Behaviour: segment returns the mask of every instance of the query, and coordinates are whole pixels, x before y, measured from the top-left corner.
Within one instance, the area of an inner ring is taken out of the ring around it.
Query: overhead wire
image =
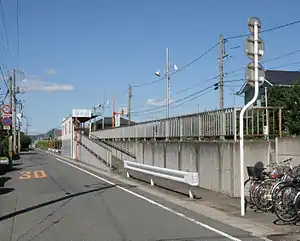
[[[172,73],[169,74],[169,78],[170,77],[184,70],[189,67],[196,62],[205,56],[213,50],[219,45],[219,41],[207,50],[204,52],[199,56],[185,65],[181,68]],[[137,88],[146,86],[151,85],[160,81],[164,80],[165,78],[166,77],[162,77],[158,79],[157,80],[145,83],[138,85],[132,85],[132,87]]]
[[[19,58],[20,56],[20,40],[19,25],[19,10],[20,12],[19,4],[19,0],[16,0],[17,12],[16,22],[17,28],[17,52]]]
[[[201,89],[201,90],[184,97],[175,101],[171,103],[170,102],[170,107],[174,106],[174,104],[179,103],[183,101],[188,99],[187,103],[199,97],[199,94],[203,93],[203,92],[212,88],[214,88],[211,90],[216,90],[219,86],[219,82],[212,85],[205,87],[207,88]],[[165,108],[165,106],[157,106],[159,107],[154,107],[150,109],[139,111],[133,111],[132,114],[138,113],[149,112],[160,109]],[[236,80],[224,80],[224,83],[226,83],[240,81],[243,79],[238,79]],[[154,112],[150,113],[153,114],[153,113]],[[193,98],[194,97],[196,98]],[[192,99],[189,99],[190,98]]]
[[[288,27],[293,25],[298,24],[300,23],[300,20],[295,21],[291,22],[285,24],[274,27],[260,31],[260,33],[264,33],[272,31],[283,28]],[[232,39],[235,39],[249,36],[251,34],[249,33],[248,34],[244,34],[228,37],[223,39],[229,40]]]
[[[3,7],[3,3],[2,0],[0,0],[0,8],[1,16],[3,24],[4,31],[5,37],[6,45],[8,49],[9,54],[11,55],[9,44],[7,30],[5,16]]]
[[[177,73],[182,71],[203,57],[210,52],[219,45],[219,41],[218,43],[214,45],[194,60],[189,63],[183,67],[183,68],[172,73],[170,76],[174,75]],[[271,28],[267,29],[261,31],[261,33],[264,33],[290,26],[300,23],[300,20],[288,23]],[[182,101],[191,97],[193,97],[193,98],[189,100],[189,102],[197,98],[194,98],[194,96],[206,90],[215,86],[215,84],[213,85],[208,87],[202,90],[187,96],[177,101],[171,103],[170,106],[174,104],[175,103]],[[293,54],[300,52],[300,49],[290,53],[284,54],[282,55],[266,61],[264,61],[264,63],[274,61]],[[139,85],[133,86],[131,87],[141,87],[153,84],[160,81],[164,79],[164,77],[160,78],[160,79],[150,82]],[[243,35],[238,35],[225,38],[223,40],[227,40],[234,39],[249,36],[249,34],[241,34]],[[225,73],[224,72],[224,76],[227,76],[234,73],[239,71],[240,70],[244,69],[244,67],[236,70]],[[141,112],[148,112],[162,108],[166,108],[164,106],[160,106],[147,110]],[[190,87],[183,90],[178,91],[176,94],[182,93],[190,89],[195,87],[195,85],[192,87]],[[213,77],[206,80],[211,80],[219,78],[220,75],[217,75]],[[139,112],[132,112],[134,116],[135,113],[141,113]],[[294,64],[298,63],[297,61],[296,63],[292,63]],[[288,65],[283,65],[286,66]],[[282,67],[284,66],[279,66]]]
[[[206,51],[198,57],[187,64],[182,68],[170,74],[170,76],[174,75],[182,71],[190,66],[197,61],[202,58],[210,52],[219,45],[220,42],[219,41],[211,47]],[[261,31],[261,33],[264,33],[287,27],[300,23],[300,20],[296,20],[298,21],[291,22],[281,25],[267,29]],[[163,76],[162,78],[149,82],[138,85],[132,85],[132,87],[137,88],[151,85],[165,79]],[[251,34],[240,34],[242,35],[238,35],[224,38],[224,40],[227,40],[239,38],[248,36]]]

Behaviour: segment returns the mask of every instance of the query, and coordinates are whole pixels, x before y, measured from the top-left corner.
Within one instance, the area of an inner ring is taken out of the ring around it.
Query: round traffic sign
[[[6,104],[4,105],[3,105],[1,109],[4,114],[11,114],[12,110],[12,107],[10,105]]]
[[[254,37],[253,35],[249,35],[245,42],[245,51],[247,56],[252,60],[254,60],[254,41]],[[263,57],[265,48],[264,43],[264,42],[259,36],[258,41],[258,57],[259,61]]]
[[[246,70],[246,72],[245,77],[247,82],[251,87],[255,87],[255,71],[254,64],[255,63],[251,62],[247,65]],[[258,80],[259,86],[262,86],[265,80],[265,71],[263,67],[259,62],[258,64]]]
[[[261,23],[259,19],[255,17],[253,17],[249,19],[248,22],[248,28],[251,33],[255,32],[254,31],[254,25],[257,24],[259,33],[261,29]]]
[[[12,119],[9,117],[3,117],[2,120],[3,125],[8,126],[10,126],[12,123]]]

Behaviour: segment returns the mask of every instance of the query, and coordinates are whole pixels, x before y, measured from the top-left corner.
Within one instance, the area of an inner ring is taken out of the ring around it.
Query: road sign
[[[255,71],[254,64],[255,63],[251,62],[248,65],[247,64],[245,76],[246,80],[250,86],[255,87]],[[258,64],[258,78],[259,86],[262,86],[265,80],[265,71],[263,67],[259,62]]]
[[[10,105],[6,104],[4,105],[3,105],[1,109],[3,114],[11,114],[12,112],[12,107]]]
[[[5,126],[4,124],[3,129],[4,130],[10,130],[10,126]]]
[[[248,37],[245,42],[245,51],[247,56],[252,60],[254,60],[254,36],[252,35]],[[264,54],[264,42],[259,36],[258,38],[258,59],[261,60]]]
[[[12,123],[12,119],[9,117],[3,117],[2,120],[2,124],[5,126],[10,126]]]
[[[261,28],[261,23],[259,19],[255,17],[253,17],[249,19],[248,22],[248,28],[251,33],[254,33],[254,27],[255,23],[256,23],[258,27],[258,31],[260,32]]]

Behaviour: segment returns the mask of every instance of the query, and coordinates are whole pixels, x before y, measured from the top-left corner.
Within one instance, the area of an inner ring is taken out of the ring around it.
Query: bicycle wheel
[[[253,194],[255,190],[255,189],[261,181],[251,179],[247,179],[244,183],[245,197],[245,202],[251,205],[255,205],[254,201],[253,200]]]
[[[275,197],[273,205],[274,205],[274,211],[277,217],[281,220],[285,222],[294,222],[298,217],[296,210],[294,206],[294,200],[298,192],[298,188],[295,185],[289,184],[286,185],[280,188]]]
[[[297,214],[298,218],[296,219],[299,220],[300,218],[300,192],[298,192],[296,198],[295,196],[294,204],[295,210]]]
[[[275,199],[275,198],[278,192],[281,188],[289,183],[288,181],[280,181],[276,183],[275,183],[271,191],[272,199],[273,204]]]
[[[273,203],[272,198],[271,191],[274,184],[274,182],[272,181],[265,181],[259,185],[254,193],[253,198],[255,204],[258,209],[263,211],[266,212],[271,211],[273,207]]]
[[[253,180],[249,179],[247,179],[244,183],[244,188],[245,192],[244,190],[245,194],[244,192],[245,198],[245,202],[252,205],[253,204],[251,198],[252,200],[251,196],[251,192],[252,184]]]

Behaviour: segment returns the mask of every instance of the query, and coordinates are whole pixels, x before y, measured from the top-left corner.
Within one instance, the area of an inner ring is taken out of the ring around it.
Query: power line
[[[20,55],[20,41],[19,26],[19,0],[16,0],[17,10],[17,21],[16,19],[17,23],[17,46],[18,58]]]
[[[283,28],[288,27],[293,25],[298,24],[300,23],[300,20],[299,20],[292,22],[281,25],[271,28],[260,31],[262,33],[264,33],[272,31]],[[231,39],[235,39],[249,36],[251,34],[242,34],[240,35],[232,36],[224,39],[228,40]]]
[[[218,42],[215,44],[199,56],[195,59],[191,61],[187,64],[185,65],[181,68],[174,72],[168,75],[170,76],[170,77],[184,70],[189,67],[196,62],[205,56],[213,50],[219,45],[219,42]],[[160,81],[164,80],[166,78],[162,77],[154,81],[138,85],[132,85],[132,87],[137,88],[151,85]]]
[[[218,89],[219,85],[219,82],[216,83],[198,91],[182,98],[178,100],[171,103],[170,106],[172,106],[177,103],[179,103],[187,99],[191,98],[188,102],[189,102],[195,99],[196,98],[192,98],[193,97],[197,96],[203,92],[212,88],[215,88],[211,90],[215,90]],[[140,111],[131,112],[134,114],[139,113],[148,112],[164,108],[164,106],[159,106],[151,109]],[[234,82],[244,80],[242,79],[239,79],[235,80],[225,80],[224,83]]]
[[[2,0],[0,0],[0,8],[2,19],[4,30],[6,43],[8,50],[9,54],[11,55],[10,51],[8,38],[6,24],[4,12]]]
[[[271,62],[287,57],[293,55],[300,52],[300,49],[296,49],[298,50],[294,50],[290,52],[284,54],[271,58],[264,61],[262,61],[260,62],[264,64],[267,63]],[[224,73],[224,75],[228,76],[240,71],[245,70],[245,67],[240,67],[242,68],[235,69],[235,70]]]
[[[182,71],[187,68],[210,52],[219,45],[219,40],[218,42],[194,60],[187,64],[182,68],[178,70],[171,74],[169,75],[171,76],[176,74]],[[279,29],[297,24],[299,24],[300,22],[300,20],[298,20],[293,22],[287,23],[282,25],[267,29],[261,31],[261,33],[264,33],[272,31]],[[131,86],[137,88],[151,85],[160,81],[164,80],[164,77],[154,81],[138,85],[135,85]],[[250,35],[248,34],[241,34],[243,35],[238,35],[225,38],[224,40],[228,40],[233,39],[245,37]]]
[[[184,70],[202,58],[216,48],[220,43],[219,40],[218,42],[202,54],[198,57],[182,67],[182,68],[179,69],[175,72],[169,75],[172,76]]]

